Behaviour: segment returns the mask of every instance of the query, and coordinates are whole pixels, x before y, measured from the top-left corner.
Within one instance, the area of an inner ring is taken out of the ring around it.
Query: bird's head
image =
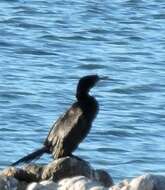
[[[97,75],[89,75],[82,77],[79,81],[77,87],[76,97],[78,98],[78,99],[82,97],[83,98],[85,96],[87,96],[91,88],[93,88],[98,81],[99,81],[100,77]]]

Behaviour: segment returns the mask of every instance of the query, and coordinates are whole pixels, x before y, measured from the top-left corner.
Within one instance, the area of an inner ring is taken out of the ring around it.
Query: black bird
[[[24,157],[12,164],[12,166],[22,163],[28,163],[35,159],[37,159],[41,157],[44,153],[48,153],[53,155],[54,159],[59,159],[57,158],[68,156],[72,156],[72,152],[77,148],[79,144],[87,135],[92,125],[92,123],[97,114],[99,108],[98,103],[94,97],[90,95],[89,94],[90,89],[95,86],[95,85],[98,81],[101,78],[97,75],[87,75],[89,76],[82,77],[79,81],[77,88],[76,95],[77,101],[68,109],[64,115],[59,118],[53,125],[44,143],[43,147]]]

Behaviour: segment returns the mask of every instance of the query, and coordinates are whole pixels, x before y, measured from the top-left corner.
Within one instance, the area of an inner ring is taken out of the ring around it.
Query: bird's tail
[[[31,153],[26,156],[25,156],[17,161],[11,164],[11,166],[15,166],[21,163],[29,163],[33,160],[38,159],[45,153],[48,152],[48,148],[45,146],[43,146],[43,147]]]

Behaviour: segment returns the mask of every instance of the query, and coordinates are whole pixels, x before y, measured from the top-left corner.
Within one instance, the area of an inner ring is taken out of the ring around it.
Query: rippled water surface
[[[54,0],[0,0],[0,124],[0,167],[2,168],[24,155],[41,146],[54,120],[68,108],[75,99],[75,90],[78,79],[84,75],[94,73],[106,76],[112,79],[100,83],[93,91],[100,104],[100,112],[93,125],[91,132],[75,153],[88,161],[96,168],[106,169],[117,180],[138,175],[144,172],[165,173],[164,163],[165,159],[165,37],[165,2],[161,0],[128,0],[105,0],[101,1],[93,0],[66,0],[62,1]],[[52,158],[45,156],[41,161],[47,162]]]

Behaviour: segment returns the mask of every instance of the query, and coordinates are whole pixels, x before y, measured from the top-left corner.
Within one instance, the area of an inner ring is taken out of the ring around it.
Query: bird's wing
[[[47,138],[47,144],[49,144],[52,150],[51,151],[56,158],[66,155],[67,155],[73,151],[77,146],[82,139],[80,138],[83,136],[82,132],[84,124],[85,126],[86,121],[85,121],[83,113],[80,107],[75,106],[72,106],[68,111],[55,122],[50,131]]]

